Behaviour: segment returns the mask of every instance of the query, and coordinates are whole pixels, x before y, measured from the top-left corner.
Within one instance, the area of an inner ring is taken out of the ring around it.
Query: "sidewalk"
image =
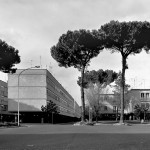
[[[150,141],[149,143],[150,135],[150,124],[133,124],[132,126],[122,125],[117,126],[112,124],[103,124],[95,126],[86,126],[88,125],[80,126],[67,125],[35,124],[21,124],[25,127],[10,128],[6,128],[0,129],[0,149],[11,150],[22,150],[26,149],[31,150],[50,150],[48,149],[55,150],[131,150],[148,150],[150,146]]]
[[[143,133],[145,134],[150,133],[150,125],[148,124],[134,124],[130,126],[124,125],[103,124],[100,125],[90,126],[85,125],[83,126],[63,125],[60,125],[42,124],[23,124],[22,123],[23,127],[9,128],[5,128],[1,129],[0,127],[0,134],[62,134],[79,133],[93,133],[97,134],[104,133],[126,133],[130,134]]]

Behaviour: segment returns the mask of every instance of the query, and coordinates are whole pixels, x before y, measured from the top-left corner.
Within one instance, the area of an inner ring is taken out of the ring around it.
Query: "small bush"
[[[89,122],[85,124],[88,125],[94,126],[92,125],[96,124],[93,122]]]
[[[15,122],[2,122],[1,124],[0,122],[0,127],[6,127],[13,126],[17,126],[17,123]]]

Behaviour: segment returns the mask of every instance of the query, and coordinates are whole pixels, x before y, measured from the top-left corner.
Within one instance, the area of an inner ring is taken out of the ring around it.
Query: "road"
[[[139,125],[127,126],[123,125],[119,126],[110,125],[90,126],[82,126],[62,125],[28,125],[18,128],[0,128],[0,150],[150,150],[150,141],[149,143],[150,136],[150,125]]]

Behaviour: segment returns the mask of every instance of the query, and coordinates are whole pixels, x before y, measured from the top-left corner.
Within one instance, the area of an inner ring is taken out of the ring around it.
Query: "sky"
[[[95,29],[99,29],[101,25],[110,22],[111,20],[126,21],[150,21],[150,10],[149,12],[150,0],[0,0],[0,39],[4,40],[10,45],[14,47],[19,50],[19,54],[21,57],[21,63],[15,66],[19,69],[24,69],[38,65],[39,65],[44,69],[48,69],[54,76],[73,97],[81,106],[80,89],[77,83],[78,76],[80,76],[80,72],[72,67],[70,68],[59,67],[57,62],[52,58],[50,52],[50,48],[54,45],[56,45],[60,36],[70,30],[88,29],[90,30]],[[133,56],[129,56],[127,61],[130,68],[126,71],[126,78],[128,83],[134,88],[150,88],[150,54],[147,54],[144,52]],[[117,72],[121,69],[121,56],[119,53],[115,53],[111,54],[109,51],[103,50],[97,57],[92,59],[88,70],[111,69]],[[1,72],[0,77],[1,80],[7,80],[7,76]]]

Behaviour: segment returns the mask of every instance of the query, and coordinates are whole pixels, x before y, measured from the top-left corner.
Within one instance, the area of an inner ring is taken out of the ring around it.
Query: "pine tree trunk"
[[[116,107],[116,121],[118,121],[118,107]]]
[[[121,87],[121,110],[120,119],[120,123],[124,123],[124,93],[125,79],[125,71],[126,67],[125,69],[126,65],[126,57],[125,59],[123,55],[122,57],[122,74]]]
[[[81,72],[81,102],[82,106],[81,113],[81,121],[84,122],[85,120],[85,105],[84,92],[83,84],[84,82],[84,73],[85,67],[82,67]]]

